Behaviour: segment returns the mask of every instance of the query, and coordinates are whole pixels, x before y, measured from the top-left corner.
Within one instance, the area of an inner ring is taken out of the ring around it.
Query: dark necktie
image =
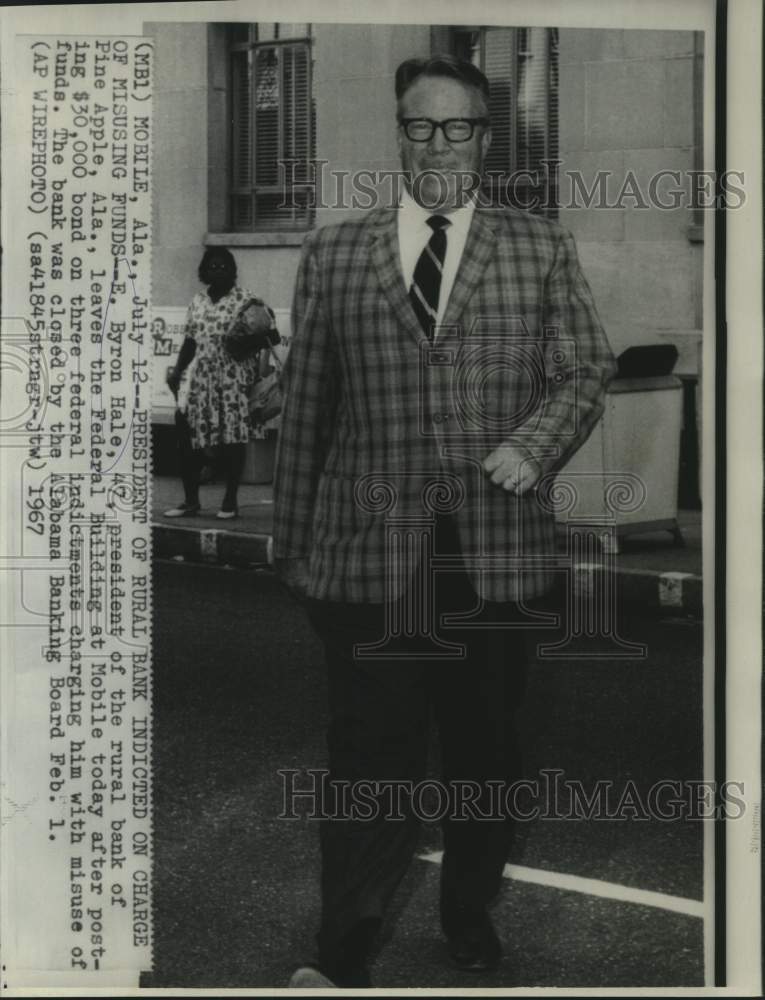
[[[447,242],[446,227],[451,223],[444,216],[434,215],[428,218],[427,223],[434,232],[421,254],[414,271],[413,280],[409,293],[410,299],[421,326],[429,339],[433,340],[435,326],[437,319],[440,287]]]

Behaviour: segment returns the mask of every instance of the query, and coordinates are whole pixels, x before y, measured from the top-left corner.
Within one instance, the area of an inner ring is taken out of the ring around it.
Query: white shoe
[[[200,504],[194,505],[190,505],[184,502],[175,507],[164,511],[163,516],[171,518],[191,516],[199,515],[201,508]]]
[[[298,969],[292,976],[289,982],[288,988],[295,989],[337,989],[336,985],[319,971],[315,968],[306,966]]]
[[[224,510],[222,509],[217,512],[216,517],[219,519],[232,519],[238,517],[238,510]]]

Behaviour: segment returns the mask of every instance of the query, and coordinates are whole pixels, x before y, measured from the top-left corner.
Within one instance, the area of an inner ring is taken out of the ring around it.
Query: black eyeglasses
[[[433,137],[437,128],[441,129],[446,139],[450,142],[458,143],[472,140],[476,125],[488,126],[490,122],[488,118],[481,117],[479,118],[453,118],[437,121],[427,118],[400,118],[399,123],[403,128],[408,139],[415,142],[429,142]]]

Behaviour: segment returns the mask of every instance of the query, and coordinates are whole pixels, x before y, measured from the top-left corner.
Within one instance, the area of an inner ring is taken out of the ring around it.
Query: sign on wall
[[[187,309],[175,307],[155,307],[152,314],[151,333],[152,377],[152,423],[172,423],[176,406],[175,398],[166,383],[166,375],[175,364],[184,336]],[[188,369],[183,380],[188,381]]]

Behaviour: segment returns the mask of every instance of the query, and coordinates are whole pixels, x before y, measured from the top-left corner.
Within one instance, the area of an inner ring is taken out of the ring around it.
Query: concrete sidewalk
[[[271,559],[272,485],[242,485],[239,494],[239,518],[219,521],[216,516],[223,492],[221,483],[201,487],[202,513],[196,517],[171,519],[163,517],[163,511],[176,505],[183,498],[180,483],[176,478],[155,476],[153,481],[152,518],[154,557],[184,559],[237,566],[267,565]],[[616,560],[617,574],[617,600],[645,611],[681,616],[702,617],[702,581],[701,512],[680,510],[678,518],[685,546],[677,546],[669,532],[637,534],[622,539]],[[598,586],[599,564],[576,565],[572,575],[577,592],[593,592]]]

